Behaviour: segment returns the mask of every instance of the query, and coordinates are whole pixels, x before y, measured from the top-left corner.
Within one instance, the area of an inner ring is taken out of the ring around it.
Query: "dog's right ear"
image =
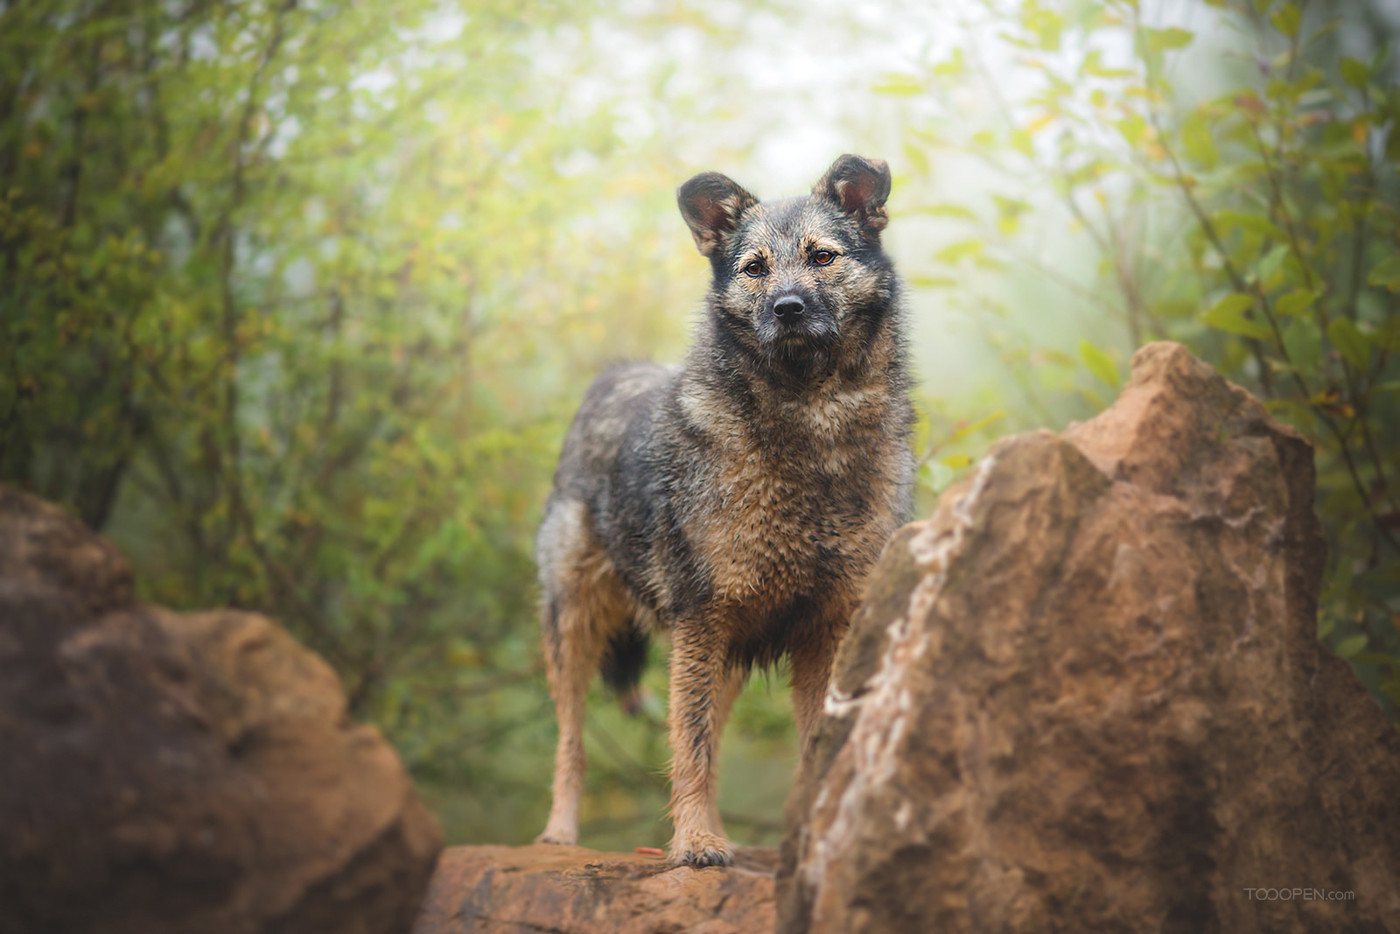
[[[701,255],[710,256],[728,233],[732,232],[743,212],[757,203],[757,199],[734,181],[719,173],[707,172],[693,177],[678,189],[677,194],[680,211],[691,231]]]

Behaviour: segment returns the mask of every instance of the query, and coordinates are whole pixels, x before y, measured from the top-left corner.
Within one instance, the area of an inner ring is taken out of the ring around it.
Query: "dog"
[[[633,363],[614,366],[592,384],[566,436],[537,538],[543,638],[548,676],[559,724],[552,807],[541,842],[576,844],[585,759],[582,731],[586,690],[596,670],[625,698],[634,698],[653,630],[668,630],[672,638],[668,726],[672,751],[670,811],[675,825],[668,858],[676,865],[724,866],[733,860],[716,805],[717,742],[736,696],[752,668],[789,657],[797,727],[805,756],[823,703],[835,651],[857,604],[866,578],[884,545],[911,510],[914,464],[909,442],[912,417],[900,282],[880,243],[892,177],[885,162],[843,154],[804,197],[764,202],[718,172],[699,174],[677,189],[680,211],[714,276],[684,366]]]

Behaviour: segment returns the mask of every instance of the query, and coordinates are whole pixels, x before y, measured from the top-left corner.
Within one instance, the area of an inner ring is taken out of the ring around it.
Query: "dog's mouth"
[[[762,322],[758,330],[759,340],[766,348],[788,352],[808,348],[825,348],[832,344],[838,336],[838,328],[835,321],[825,314],[808,314],[794,320],[781,321],[770,318]]]
[[[760,335],[761,345],[767,368],[776,375],[780,373],[785,381],[795,380],[797,385],[804,384],[830,369],[837,332],[834,324],[824,328],[819,325],[810,327],[793,326],[780,329],[770,335]]]

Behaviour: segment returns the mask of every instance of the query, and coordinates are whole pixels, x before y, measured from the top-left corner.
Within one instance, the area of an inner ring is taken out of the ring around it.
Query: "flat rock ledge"
[[[413,934],[538,934],[543,931],[576,934],[735,934],[772,931],[775,923],[774,886],[775,848],[738,847],[733,867],[696,870],[688,867],[668,868],[661,857],[600,852],[583,848],[540,844],[523,847],[493,846],[457,846],[442,853]]]

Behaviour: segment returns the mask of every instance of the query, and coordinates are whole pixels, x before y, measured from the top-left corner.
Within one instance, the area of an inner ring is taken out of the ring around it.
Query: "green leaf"
[[[1392,254],[1381,260],[1371,269],[1367,279],[1369,285],[1383,287],[1393,291],[1400,286],[1400,254]]]
[[[1030,209],[1030,205],[1023,201],[993,194],[998,210],[998,230],[1001,235],[1010,236],[1016,232],[1020,224],[1020,216]]]
[[[1031,133],[1023,128],[1019,128],[1011,131],[1008,137],[1008,141],[1012,148],[1028,158],[1033,158],[1034,152]]]
[[[1015,218],[1031,209],[1031,205],[1022,200],[1002,196],[994,193],[992,196],[997,206],[998,211],[1001,216]]]
[[[951,78],[956,77],[964,73],[966,69],[962,48],[956,48],[948,60],[936,64],[932,69],[932,74],[937,77],[944,78]]]
[[[1079,347],[1080,355],[1089,371],[1101,382],[1115,390],[1119,388],[1121,381],[1118,369],[1111,357],[1104,351],[1088,340],[1081,340]]]
[[[1188,30],[1177,27],[1170,27],[1165,29],[1149,28],[1144,29],[1148,47],[1152,51],[1164,51],[1182,48],[1190,44],[1194,37],[1194,33]]]
[[[1289,2],[1270,16],[1270,21],[1279,32],[1291,39],[1297,36],[1301,22],[1302,16],[1301,8],[1295,4]]]
[[[1234,292],[1221,297],[1205,314],[1202,319],[1209,323],[1214,319],[1226,320],[1242,314],[1253,307],[1255,300],[1254,295],[1238,292]]]
[[[913,96],[925,93],[925,88],[922,82],[915,76],[895,73],[886,75],[882,81],[872,86],[871,90],[876,93],[894,96]]]
[[[1305,314],[1317,300],[1317,291],[1301,288],[1290,292],[1278,298],[1274,304],[1274,309],[1277,314],[1288,316],[1292,316]]]
[[[1289,247],[1284,244],[1276,244],[1258,263],[1256,269],[1258,281],[1268,286],[1273,284],[1272,280],[1280,269],[1289,252]]]
[[[1288,358],[1297,369],[1305,373],[1313,372],[1321,365],[1322,355],[1322,334],[1316,322],[1311,316],[1299,316],[1291,319],[1283,331],[1283,345]]]
[[[956,278],[944,276],[910,276],[907,280],[910,284],[918,288],[938,289],[955,287],[960,284]]]
[[[1243,313],[1254,305],[1254,297],[1241,293],[1232,293],[1219,300],[1202,318],[1205,323],[1219,330],[1238,335],[1266,341],[1272,338],[1272,331],[1264,324],[1247,318]]]
[[[1370,355],[1369,341],[1349,318],[1340,317],[1331,321],[1327,328],[1328,339],[1346,361],[1358,369],[1364,370],[1369,363]]]
[[[1147,124],[1142,116],[1135,114],[1131,114],[1116,122],[1115,126],[1124,139],[1132,146],[1136,147],[1140,144],[1145,134]]]
[[[1341,640],[1334,649],[1334,654],[1341,658],[1348,659],[1360,653],[1367,646],[1368,638],[1366,634],[1356,634]]]
[[[1036,41],[1039,48],[1048,51],[1058,50],[1060,46],[1060,38],[1064,28],[1064,21],[1062,16],[1052,10],[1033,4],[1027,4],[1023,7],[1022,24],[1027,30],[1036,34]]]
[[[1260,215],[1230,210],[1222,210],[1216,213],[1217,223],[1224,229],[1236,228],[1280,241],[1286,240],[1286,236],[1283,231],[1266,218]]]
[[[927,155],[923,147],[911,141],[907,141],[903,146],[904,155],[910,164],[921,177],[928,177],[930,167]]]
[[[984,252],[984,244],[980,239],[970,238],[949,245],[936,252],[933,258],[940,263],[955,264],[964,259],[975,259],[981,257]]]
[[[1332,632],[1335,627],[1336,621],[1334,617],[1326,614],[1320,614],[1317,629],[1317,638],[1320,640],[1324,639]]]
[[[1079,67],[1080,74],[1106,78],[1122,78],[1133,77],[1135,73],[1132,69],[1110,68],[1102,66],[1102,52],[1096,49],[1089,52]]]
[[[1209,122],[1202,111],[1196,110],[1185,119],[1182,126],[1182,143],[1189,158],[1207,170],[1214,169],[1218,160],[1218,154],[1211,135]]]
[[[1367,87],[1370,77],[1370,69],[1367,64],[1353,57],[1343,56],[1340,61],[1339,67],[1342,78],[1349,84],[1359,89]]]
[[[972,458],[966,454],[952,454],[941,459],[941,462],[954,470],[962,469],[968,466],[972,463]]]

